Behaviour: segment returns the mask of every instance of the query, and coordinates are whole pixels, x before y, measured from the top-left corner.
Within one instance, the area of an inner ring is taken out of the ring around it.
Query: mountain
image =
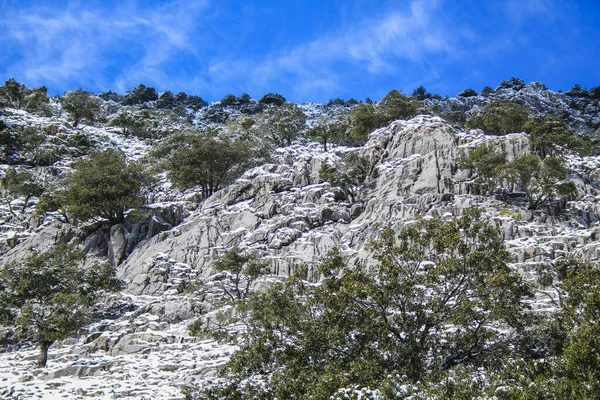
[[[421,218],[449,220],[476,206],[482,210],[481,219],[496,227],[510,256],[510,268],[537,288],[532,304],[533,312],[552,313],[559,308],[558,290],[540,283],[539,267],[575,256],[594,266],[599,261],[598,206],[600,198],[599,157],[592,151],[580,153],[565,147],[552,148],[566,174],[549,178],[538,171],[533,183],[482,175],[481,169],[466,166],[474,151],[489,146],[505,156],[505,167],[524,154],[536,155],[535,136],[524,131],[493,135],[467,126],[487,105],[505,101],[528,108],[529,118],[558,115],[571,136],[585,141],[587,150],[593,149],[600,125],[599,102],[592,92],[555,93],[539,83],[503,82],[497,89],[479,94],[466,91],[454,98],[409,99],[416,108],[414,117],[394,120],[372,131],[364,143],[352,146],[348,139],[335,139],[326,151],[308,136],[294,135],[292,145],[283,147],[267,146],[271,128],[267,122],[281,105],[266,104],[244,97],[226,106],[217,103],[199,108],[159,109],[155,100],[136,105],[123,105],[113,100],[100,100],[101,110],[96,122],[73,126],[57,99],[50,99],[42,112],[5,107],[0,111],[5,133],[34,142],[12,150],[5,144],[3,174],[16,167],[31,171],[47,192],[61,187],[77,160],[105,147],[120,148],[129,162],[142,161],[150,170],[161,159],[147,157],[178,131],[211,130],[236,138],[252,136],[248,152],[268,151],[268,155],[255,156],[242,173],[207,197],[198,187],[177,188],[166,171],[152,169],[153,180],[144,193],[147,201],[139,215],[130,211],[123,222],[107,226],[105,219],[67,224],[58,212],[36,213],[39,196],[14,195],[5,186],[0,228],[2,242],[0,264],[22,263],[35,251],[45,252],[60,243],[77,245],[85,251],[88,262],[107,261],[117,268],[117,276],[127,284],[122,292],[108,296],[97,308],[95,320],[78,334],[51,346],[48,368],[32,368],[37,352],[34,342],[20,340],[10,326],[4,332],[0,371],[2,397],[137,398],[183,398],[181,387],[215,382],[219,366],[223,366],[241,343],[189,336],[188,326],[199,317],[226,315],[232,308],[223,300],[222,285],[232,279],[218,270],[214,264],[233,248],[250,253],[268,265],[270,273],[256,280],[251,289],[260,292],[277,281],[300,272],[309,284],[318,284],[323,277],[319,267],[332,249],[339,249],[348,267],[376,264],[371,243],[387,225],[399,231]],[[298,106],[305,115],[301,132],[327,121],[348,118],[348,133],[353,129],[355,103],[327,105],[305,104]],[[553,189],[567,182],[573,189],[564,195]],[[228,332],[242,332],[243,324],[232,320]],[[130,123],[116,126],[115,117],[130,116]],[[248,129],[238,127],[247,119],[253,119]],[[533,207],[534,196],[546,197]],[[346,178],[325,179],[338,173]]]

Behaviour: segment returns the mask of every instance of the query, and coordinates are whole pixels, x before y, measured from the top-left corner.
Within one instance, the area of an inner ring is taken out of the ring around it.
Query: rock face
[[[193,201],[193,195],[165,201],[165,196],[157,199],[142,222],[132,220],[104,231],[91,227],[77,230],[66,224],[44,223],[30,236],[21,238],[2,258],[2,262],[20,262],[35,250],[43,251],[58,243],[80,243],[87,251],[92,260],[108,260],[118,267],[118,275],[128,283],[126,291],[108,300],[101,318],[90,326],[86,336],[57,343],[50,351],[49,370],[30,373],[30,365],[37,355],[37,349],[5,353],[0,364],[0,380],[7,383],[7,390],[0,388],[0,397],[19,395],[34,397],[39,394],[78,398],[166,398],[182,398],[180,386],[209,379],[216,375],[216,369],[227,361],[235,346],[189,337],[187,325],[201,314],[217,318],[219,306],[218,276],[211,267],[216,257],[235,245],[255,252],[270,263],[272,273],[284,277],[300,265],[307,266],[309,279],[316,282],[319,278],[316,267],[332,248],[338,247],[351,264],[370,260],[367,243],[377,236],[381,224],[402,225],[418,216],[448,218],[471,206],[483,208],[484,217],[497,226],[512,256],[512,266],[526,277],[533,277],[536,266],[567,253],[578,253],[590,262],[600,260],[598,217],[600,209],[600,157],[568,157],[567,164],[579,193],[559,217],[511,206],[491,197],[474,194],[475,177],[459,167],[459,158],[482,142],[493,141],[511,158],[528,151],[528,135],[518,133],[491,138],[478,131],[458,131],[438,117],[419,116],[407,121],[397,121],[372,133],[366,145],[357,149],[337,147],[324,154],[316,143],[277,150],[272,163],[249,170],[232,184],[200,203]],[[347,152],[357,152],[366,162],[368,176],[356,202],[351,204],[339,189],[319,181],[319,171],[324,163],[334,164]],[[541,295],[534,304],[541,309],[549,304],[548,296]],[[194,291],[193,282],[204,281],[203,290]]]
[[[298,265],[308,265],[309,279],[318,280],[316,266],[332,248],[339,247],[349,258],[350,264],[368,259],[367,244],[376,234],[378,223],[403,224],[419,215],[437,217],[456,213],[467,207],[477,205],[496,210],[490,216],[505,205],[490,198],[470,195],[472,178],[467,171],[458,169],[458,158],[486,139],[497,142],[510,158],[528,151],[528,140],[526,134],[515,134],[499,137],[486,137],[479,132],[468,133],[458,132],[438,117],[419,116],[409,121],[398,121],[371,134],[369,141],[360,151],[361,156],[369,161],[373,173],[360,203],[352,204],[339,200],[335,189],[327,183],[319,183],[318,172],[324,162],[334,162],[338,156],[352,149],[339,147],[328,153],[322,153],[317,145],[295,146],[279,150],[273,163],[250,170],[234,183],[206,200],[196,212],[175,228],[161,233],[136,247],[119,269],[120,277],[128,282],[130,293],[157,295],[171,287],[171,265],[187,265],[194,274],[205,277],[212,273],[211,263],[215,257],[234,245],[254,251],[270,262],[273,274],[288,276]],[[514,228],[505,227],[506,221],[497,218],[496,223],[506,231],[506,239],[515,239]]]

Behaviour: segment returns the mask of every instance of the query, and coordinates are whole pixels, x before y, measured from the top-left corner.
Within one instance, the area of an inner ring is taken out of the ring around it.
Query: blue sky
[[[142,83],[157,89],[199,95],[209,101],[215,101],[227,94],[248,93],[256,99],[269,92],[277,92],[294,101],[326,101],[333,98],[380,99],[392,88],[401,89],[407,94],[422,84],[429,92],[452,96],[467,87],[480,91],[484,85],[497,86],[501,80],[516,76],[526,81],[541,81],[554,90],[567,90],[576,83],[589,88],[600,84],[600,1],[534,0],[399,0],[395,1],[339,0],[288,0],[258,1],[208,0],[168,1],[150,0],[48,1],[0,0],[0,81],[13,77],[31,87],[45,85],[52,95],[80,87],[98,93],[109,89],[121,93]]]

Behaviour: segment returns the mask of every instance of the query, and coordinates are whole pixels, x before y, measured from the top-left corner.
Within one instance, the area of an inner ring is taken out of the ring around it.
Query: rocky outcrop
[[[129,290],[135,294],[158,294],[167,289],[170,276],[164,258],[168,258],[170,265],[186,265],[200,277],[212,274],[211,262],[234,244],[258,253],[271,264],[272,272],[277,275],[288,275],[299,265],[308,265],[309,279],[318,280],[316,266],[333,247],[340,247],[352,263],[367,260],[366,244],[376,235],[378,223],[402,224],[418,215],[440,217],[474,205],[493,202],[487,206],[498,207],[502,204],[486,198],[470,196],[472,176],[458,167],[459,157],[484,140],[496,140],[510,158],[527,151],[528,140],[525,134],[514,134],[501,137],[485,137],[481,132],[465,133],[456,131],[441,118],[429,116],[419,116],[409,121],[398,121],[371,134],[369,141],[360,151],[361,156],[370,161],[374,174],[364,191],[361,201],[353,204],[343,201],[328,183],[319,183],[318,172],[324,162],[335,162],[336,157],[352,149],[339,147],[325,154],[315,145],[291,147],[279,150],[274,163],[250,170],[234,183],[207,199],[198,210],[177,227],[159,234],[137,247],[119,269],[120,277],[130,283]]]

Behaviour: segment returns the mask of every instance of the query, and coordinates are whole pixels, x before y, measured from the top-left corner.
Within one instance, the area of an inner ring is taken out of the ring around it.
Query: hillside
[[[62,243],[78,246],[86,255],[86,265],[108,261],[125,284],[122,291],[105,296],[95,309],[93,321],[75,334],[50,346],[47,368],[34,367],[38,351],[34,336],[19,336],[15,326],[4,327],[0,357],[0,395],[4,398],[183,398],[183,386],[200,387],[218,382],[218,371],[243,344],[244,320],[237,318],[222,289],[234,286],[236,278],[217,267],[233,247],[264,262],[269,272],[256,278],[250,287],[256,294],[291,276],[300,276],[307,285],[318,287],[325,277],[321,266],[335,248],[344,259],[344,269],[375,269],[379,259],[372,243],[388,225],[398,232],[422,220],[450,221],[476,207],[482,212],[477,219],[494,227],[508,253],[507,266],[534,290],[527,302],[532,315],[550,316],[561,312],[563,291],[556,268],[560,263],[575,257],[595,269],[599,260],[598,222],[600,194],[600,157],[596,151],[600,124],[598,91],[551,92],[540,83],[525,84],[513,79],[483,93],[466,92],[446,99],[424,93],[407,96],[391,93],[377,104],[337,100],[326,104],[292,104],[272,93],[257,101],[245,96],[228,96],[211,106],[197,99],[168,103],[165,94],[148,101],[135,88],[123,98],[116,95],[90,95],[97,103],[96,115],[73,122],[74,113],[66,111],[64,99],[47,99],[42,106],[18,107],[5,101],[1,112],[3,153],[3,203],[0,209],[0,266],[22,263],[34,252],[47,252]],[[71,202],[46,207],[48,196],[60,193],[84,160],[107,148],[118,148],[128,165],[138,165],[148,179],[141,189],[140,206],[125,210],[121,221],[79,213]],[[210,317],[239,340],[217,340],[209,335],[191,336],[188,325]],[[13,171],[28,171],[37,191],[23,189],[6,178]],[[200,154],[210,157],[240,147],[219,170],[222,160],[216,158],[207,166],[196,162]],[[185,153],[195,143],[212,145],[206,153]],[[418,385],[399,382],[408,399]],[[548,270],[554,268],[553,283],[547,283]],[[487,376],[481,386],[498,384]],[[528,156],[528,168],[518,163]]]

